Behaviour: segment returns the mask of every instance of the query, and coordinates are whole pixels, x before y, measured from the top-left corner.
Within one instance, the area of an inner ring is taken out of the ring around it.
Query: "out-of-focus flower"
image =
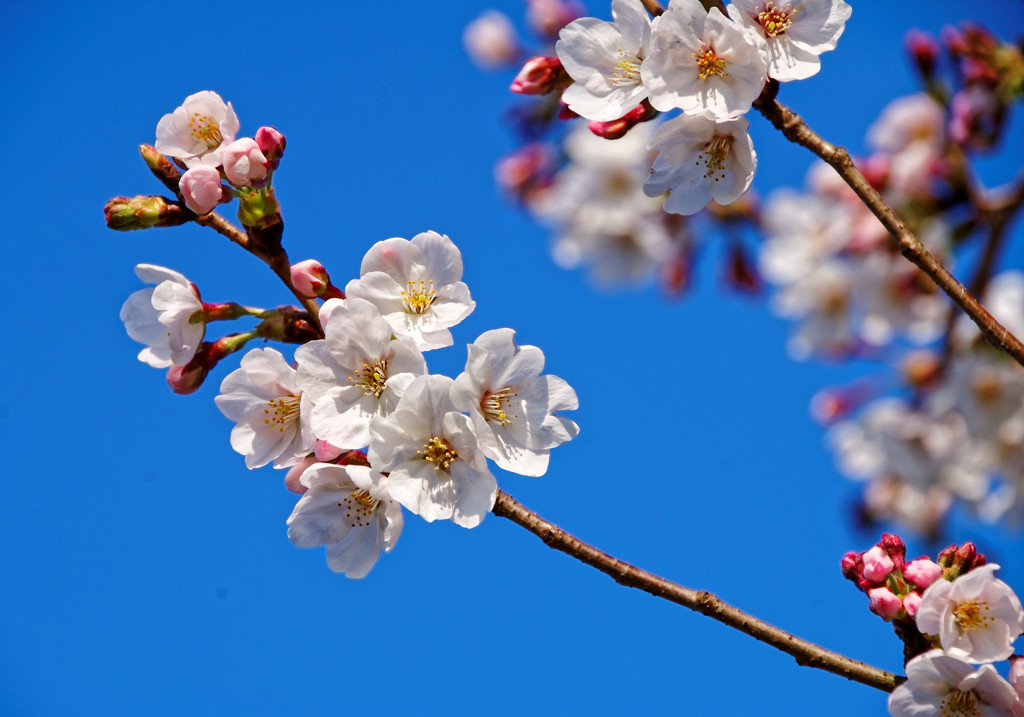
[[[207,214],[215,209],[224,198],[224,192],[221,182],[221,175],[219,170],[214,166],[200,164],[189,169],[182,176],[179,182],[179,188],[186,206],[192,211],[199,215]]]
[[[641,79],[641,68],[648,51],[651,34],[651,20],[639,0],[612,0],[613,23],[589,17],[575,20],[560,31],[556,51],[565,69],[575,82],[563,92],[563,99],[572,111],[590,120],[605,122],[621,118],[647,97],[647,90]]]
[[[514,64],[520,56],[521,52],[519,40],[515,28],[507,16],[495,10],[487,10],[467,25],[463,33],[463,44],[467,53],[475,64],[485,69],[493,69]]]
[[[666,211],[684,215],[694,214],[713,200],[720,204],[730,204],[749,189],[758,162],[748,133],[749,123],[745,118],[718,121],[706,116],[690,116],[685,114],[661,124],[649,146],[659,153],[643,190],[649,197],[669,193],[664,206]]]
[[[226,376],[214,401],[225,417],[237,423],[231,433],[231,448],[245,456],[247,468],[257,468],[272,462],[276,468],[289,467],[302,461],[312,449],[315,439],[309,424],[309,413],[312,405],[298,387],[295,369],[287,363],[281,353],[272,348],[252,349],[241,359],[240,368]]]
[[[139,360],[155,368],[165,368],[172,365],[183,366],[189,363],[195,354],[205,334],[205,323],[202,319],[203,304],[194,285],[180,273],[158,265],[138,264],[134,270],[141,281],[157,285],[133,293],[121,307],[120,317],[130,338],[147,346],[138,355]]]
[[[450,398],[452,379],[444,376],[429,375],[417,377],[407,388],[395,410],[388,415],[374,417],[370,427],[371,438],[368,455],[370,463],[376,470],[389,473],[389,491],[394,499],[426,520],[450,519],[457,524],[469,528],[477,526],[494,505],[497,488],[496,480],[489,470],[472,425],[466,416],[456,412]]]
[[[1012,643],[1024,630],[1024,611],[1018,598],[1008,585],[992,575],[999,565],[988,564],[974,569],[953,581],[937,580],[924,593],[916,620],[918,628],[923,634],[938,635],[945,652],[971,663],[979,663],[1003,660],[1013,653]]]
[[[289,538],[296,546],[306,548],[326,546],[327,563],[332,570],[353,579],[363,578],[373,569],[382,551],[389,552],[396,544],[403,527],[401,508],[388,495],[388,479],[369,468],[361,466],[344,466],[320,463],[307,468],[301,475],[300,482],[306,489],[287,521]]]
[[[572,420],[552,414],[557,411],[577,409],[578,402],[575,392],[563,379],[551,375],[541,376],[545,359],[540,349],[533,346],[516,346],[512,329],[496,329],[484,333],[468,347],[469,355],[464,372],[456,378],[451,391],[452,402],[456,409],[469,413],[484,453],[504,469],[525,475],[538,476],[547,472],[549,450],[575,437],[580,429]]]
[[[187,167],[205,164],[215,167],[221,164],[221,148],[234,140],[239,128],[239,121],[230,103],[225,103],[217,93],[210,91],[201,91],[187,97],[181,105],[172,112],[162,117],[157,126],[155,148],[159,153],[184,160]]]
[[[224,172],[229,182],[237,186],[244,186],[258,184],[267,178],[268,161],[255,139],[246,137],[236,140],[223,149],[222,160]]]
[[[906,666],[907,681],[895,688],[889,699],[888,708],[893,717],[947,717],[960,714],[990,717],[1009,716],[1017,698],[1013,687],[1000,676],[992,665],[986,664],[977,669],[953,656],[945,654],[940,650],[932,650],[910,660]]]
[[[541,37],[552,38],[556,36],[560,30],[583,14],[583,7],[574,0],[527,0],[526,20],[529,27]]]
[[[343,300],[333,299],[324,304],[328,310],[324,325],[325,338],[308,342],[296,349],[297,384],[313,403],[310,421],[315,436],[339,448],[352,449],[367,446],[370,441],[370,421],[374,416],[391,411],[397,404],[402,393],[415,377],[426,372],[425,359],[409,338],[391,339],[392,329],[372,304],[357,297]]]
[[[707,13],[698,0],[671,0],[667,9],[659,18],[652,33],[651,47],[641,69],[643,84],[647,89],[651,103],[657,110],[666,111],[677,108],[690,115],[706,114],[719,119],[732,119],[748,111],[765,84],[767,51],[763,37],[734,23],[713,6]]]
[[[411,338],[421,351],[452,345],[452,337],[449,328],[459,323],[474,310],[475,303],[470,297],[469,289],[462,281],[463,266],[460,252],[448,237],[429,230],[410,239],[394,238],[376,243],[363,258],[359,279],[353,280],[346,286],[345,293],[347,297],[365,299],[376,306],[396,336]]]
[[[782,82],[804,79],[820,71],[820,54],[833,50],[853,10],[844,0],[797,0],[781,6],[771,1],[751,0],[734,0],[728,8],[729,16],[738,23],[753,30],[766,41],[768,54],[767,71],[770,76]]]

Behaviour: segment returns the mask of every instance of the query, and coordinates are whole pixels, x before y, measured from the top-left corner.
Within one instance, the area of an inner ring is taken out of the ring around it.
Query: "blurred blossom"
[[[521,56],[521,49],[517,33],[512,23],[506,15],[495,10],[487,10],[467,25],[463,33],[463,46],[473,62],[483,69],[495,69],[516,64]]]
[[[541,37],[548,38],[555,38],[561,29],[583,14],[584,9],[580,3],[573,0],[527,0],[526,21],[530,28]]]

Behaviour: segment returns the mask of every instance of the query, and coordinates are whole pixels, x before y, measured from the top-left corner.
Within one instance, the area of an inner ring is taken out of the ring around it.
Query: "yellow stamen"
[[[792,24],[792,17],[796,12],[791,5],[787,5],[785,9],[775,7],[773,1],[766,2],[763,10],[758,10],[756,18],[759,24],[764,28],[766,37],[775,37],[785,33]]]
[[[220,146],[223,140],[223,137],[218,124],[208,115],[202,115],[195,111],[189,119],[189,128],[191,136],[195,139],[202,142],[207,146],[209,150],[213,150]]]
[[[514,413],[510,414],[512,401],[518,394],[513,392],[511,387],[505,386],[497,392],[485,394],[480,404],[482,413],[487,421],[496,422],[503,426],[511,425],[518,414]]]
[[[437,293],[433,287],[433,280],[431,279],[425,282],[422,279],[417,282],[413,280],[408,280],[407,285],[407,291],[402,291],[403,302],[407,313],[422,314],[428,309],[437,297]]]
[[[280,433],[283,433],[287,425],[295,420],[298,416],[300,404],[300,396],[285,396],[279,398],[273,399],[267,402],[267,406],[264,410],[264,424],[268,426],[276,425]]]
[[[690,55],[696,60],[700,72],[698,77],[702,80],[706,80],[711,77],[716,76],[727,77],[728,73],[725,71],[726,61],[718,56],[712,47],[708,47]]]
[[[364,395],[372,395],[379,399],[385,388],[385,383],[388,377],[387,368],[387,358],[381,358],[370,364],[364,362],[362,369],[356,372],[354,376],[349,376],[348,380],[364,390]]]
[[[417,455],[422,456],[424,460],[434,464],[434,470],[439,471],[444,470],[447,474],[450,470],[451,464],[458,459],[457,453],[445,439],[436,436],[429,439],[421,451],[417,451]]]

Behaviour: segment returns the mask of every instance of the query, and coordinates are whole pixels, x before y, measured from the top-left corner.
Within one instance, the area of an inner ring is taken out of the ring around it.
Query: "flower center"
[[[424,460],[434,464],[434,471],[444,470],[447,474],[452,463],[458,459],[457,453],[446,440],[435,436],[429,439],[424,445],[423,450],[417,451],[417,455],[422,456]]]
[[[698,165],[703,161],[706,170],[703,176],[716,182],[726,176],[725,163],[730,151],[734,139],[733,135],[715,135],[705,145],[697,160]]]
[[[953,688],[942,703],[941,714],[943,717],[956,715],[965,715],[976,716],[981,714],[978,704],[977,694],[973,691],[963,691],[956,688]]]
[[[496,422],[503,426],[511,425],[518,414],[511,413],[512,405],[517,394],[510,387],[506,386],[496,392],[485,394],[480,404],[481,410],[487,421]]]
[[[953,609],[953,614],[959,628],[964,632],[970,632],[983,629],[993,622],[993,618],[989,615],[990,609],[986,601],[968,601],[958,602]]]
[[[191,136],[196,140],[202,142],[207,146],[209,150],[213,150],[221,145],[223,138],[218,123],[214,121],[212,117],[195,112],[189,120],[189,128]]]
[[[366,489],[360,489],[350,494],[344,499],[337,503],[337,507],[346,509],[345,518],[349,523],[350,527],[366,527],[370,525],[373,516],[380,502],[377,498],[373,498]]]
[[[276,426],[279,432],[283,433],[288,425],[298,418],[300,403],[300,396],[285,396],[268,401],[264,413],[264,424],[270,427]]]
[[[358,371],[347,379],[363,390],[364,395],[372,395],[378,399],[386,388],[385,383],[388,377],[386,358],[380,358],[371,364],[364,362],[361,370]]]
[[[433,287],[433,280],[431,279],[425,282],[421,278],[418,282],[410,279],[407,283],[407,290],[401,292],[403,299],[403,303],[407,313],[422,314],[428,309],[437,297],[437,293]]]
[[[696,61],[699,71],[699,79],[706,80],[714,76],[728,77],[728,73],[725,71],[726,61],[717,55],[711,46],[690,54]]]
[[[641,82],[640,66],[642,61],[639,57],[627,53],[620,48],[618,51],[620,59],[608,80],[612,86],[630,86],[639,85]]]
[[[785,9],[775,7],[773,2],[770,1],[765,3],[764,9],[757,12],[756,19],[764,29],[766,37],[775,37],[786,32],[786,31],[792,24],[792,17],[796,12],[791,5],[787,5]]]

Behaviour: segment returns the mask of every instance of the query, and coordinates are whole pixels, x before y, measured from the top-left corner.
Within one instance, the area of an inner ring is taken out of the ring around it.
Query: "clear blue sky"
[[[295,501],[273,469],[250,472],[228,444],[230,425],[212,404],[223,371],[190,398],[170,394],[160,373],[141,363],[117,316],[141,261],[171,266],[199,285],[206,300],[274,306],[289,299],[267,270],[221,237],[198,226],[122,234],[105,229],[101,207],[111,195],[161,192],[134,149],[153,140],[156,122],[191,92],[212,88],[234,104],[246,135],[267,123],[285,132],[289,146],[275,183],[286,221],[286,246],[294,260],[317,256],[343,286],[372,242],[432,229],[448,234],[460,247],[477,309],[455,332],[456,347],[428,355],[430,370],[455,376],[466,359],[462,346],[487,329],[509,326],[546,353],[549,371],[568,380],[580,397],[580,438],[554,452],[547,476],[531,479],[498,472],[500,486],[539,513],[623,559],[720,597],[812,641],[885,668],[900,670],[902,646],[838,570],[841,554],[877,539],[853,533],[846,508],[857,488],[839,476],[806,407],[816,389],[857,375],[850,367],[791,363],[784,352],[788,326],[770,315],[765,303],[722,293],[709,264],[684,300],[666,303],[655,289],[598,293],[580,273],[561,272],[549,260],[547,235],[499,197],[491,178],[492,162],[513,144],[500,122],[512,73],[488,75],[470,66],[461,48],[461,29],[486,5],[458,0],[446,3],[4,3],[0,8],[1,136],[8,137],[0,183],[5,222],[6,385],[0,404],[0,429],[8,455],[0,513],[0,715],[344,714],[594,714],[884,715],[884,694],[797,666],[790,658],[697,615],[616,584],[493,515],[474,531],[408,517],[401,541],[365,581],[350,581],[327,570],[322,550],[298,550],[287,540],[284,523]],[[828,139],[862,149],[865,128],[889,99],[915,89],[900,46],[911,24],[934,30],[976,8],[1002,32],[1024,28],[1024,5],[1006,1],[968,6],[958,2],[858,3],[837,51],[823,57],[824,72],[781,95]],[[800,183],[811,158],[755,117],[751,131],[761,160],[756,189]],[[1024,590],[1024,543],[966,526],[952,538],[985,540],[1010,583]],[[490,3],[521,18],[519,0]],[[589,3],[592,14],[608,17],[606,3]],[[930,547],[911,540],[914,556]]]

